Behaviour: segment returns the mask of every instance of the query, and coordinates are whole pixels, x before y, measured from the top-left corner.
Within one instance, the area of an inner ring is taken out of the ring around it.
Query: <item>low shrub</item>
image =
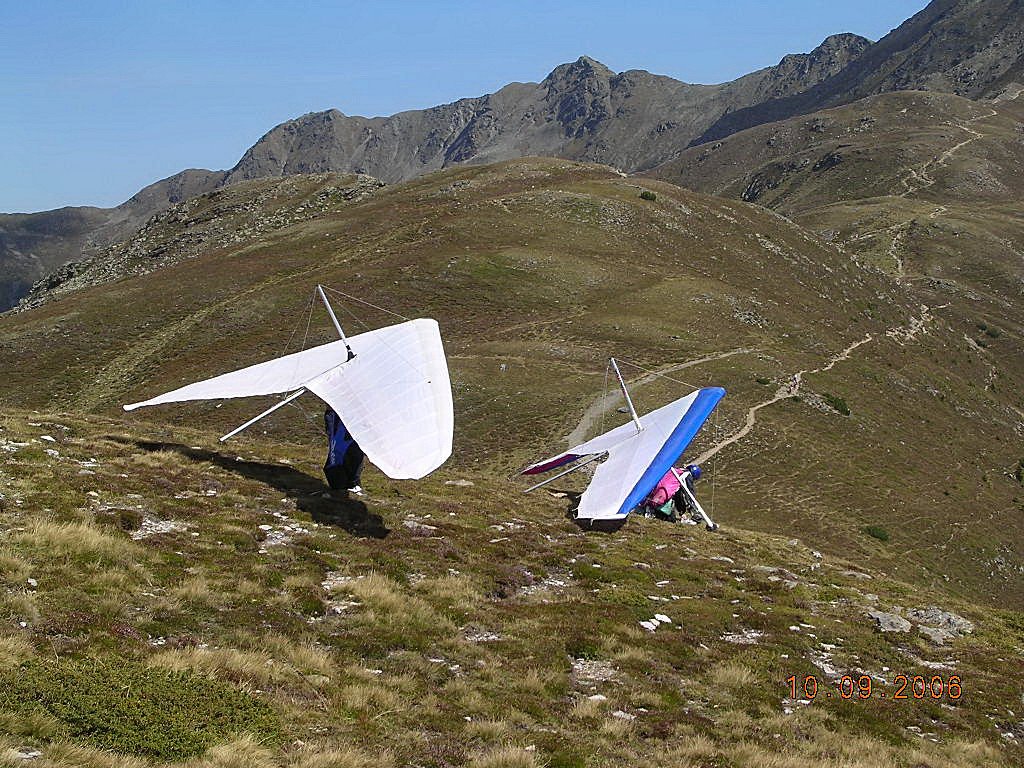
[[[8,729],[17,719],[30,720],[42,717],[55,724],[57,736],[62,739],[83,740],[101,748],[165,760],[183,760],[201,754],[215,744],[243,731],[271,741],[279,739],[277,719],[270,707],[230,685],[202,676],[158,670],[123,660],[108,662],[93,660],[32,661],[0,671],[0,711]]]
[[[884,542],[889,541],[890,537],[888,531],[880,526],[874,525],[868,525],[863,529],[866,534]]]

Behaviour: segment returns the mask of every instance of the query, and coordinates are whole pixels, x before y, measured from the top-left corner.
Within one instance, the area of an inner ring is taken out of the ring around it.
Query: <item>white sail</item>
[[[587,519],[614,519],[626,515],[641,502],[684,451],[725,392],[719,387],[701,389],[638,418],[642,429],[638,430],[635,423],[629,422],[570,449],[564,453],[533,465],[525,470],[523,474],[536,474],[576,461],[584,456],[605,453],[609,456],[597,468],[590,483],[580,499],[577,517]]]
[[[305,387],[316,394],[336,411],[369,460],[393,479],[419,479],[441,465],[451,455],[454,421],[450,379],[438,325],[432,319],[417,319],[347,338],[355,357],[349,361],[345,341],[336,341],[182,387],[149,400],[124,406],[125,410],[164,403],[280,394]]]

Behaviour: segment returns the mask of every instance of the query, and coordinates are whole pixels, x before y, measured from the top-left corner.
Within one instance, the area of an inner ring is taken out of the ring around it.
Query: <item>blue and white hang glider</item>
[[[580,501],[576,516],[581,519],[600,520],[623,519],[643,501],[684,452],[726,392],[720,387],[702,388],[642,416],[637,414],[616,363],[613,358],[610,363],[617,376],[632,417],[631,421],[570,449],[564,453],[534,464],[521,472],[526,475],[540,474],[566,465],[573,467],[529,488],[527,492],[602,459]],[[697,504],[709,527],[717,527]]]

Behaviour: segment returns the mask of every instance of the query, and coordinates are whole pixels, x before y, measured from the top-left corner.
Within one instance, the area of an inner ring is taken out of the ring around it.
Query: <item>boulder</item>
[[[876,610],[872,610],[867,612],[871,618],[875,619],[881,632],[885,633],[892,632],[908,632],[912,629],[912,624],[900,615],[893,613],[888,613]]]

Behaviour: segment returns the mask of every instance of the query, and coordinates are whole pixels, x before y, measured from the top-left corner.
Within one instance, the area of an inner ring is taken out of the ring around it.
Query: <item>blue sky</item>
[[[850,31],[876,40],[927,4],[925,0],[812,0],[655,1],[437,2],[362,1],[306,2],[211,0],[207,2],[115,2],[111,0],[6,2],[0,23],[0,211],[36,211],[68,205],[116,205],[147,184],[188,167],[230,168],[251,144],[278,123],[306,112],[336,108],[348,114],[383,115],[491,92],[511,81],[539,81],[554,67],[586,53],[616,71],[638,68],[692,82],[721,82],[778,62],[785,53],[809,51],[829,34]]]

